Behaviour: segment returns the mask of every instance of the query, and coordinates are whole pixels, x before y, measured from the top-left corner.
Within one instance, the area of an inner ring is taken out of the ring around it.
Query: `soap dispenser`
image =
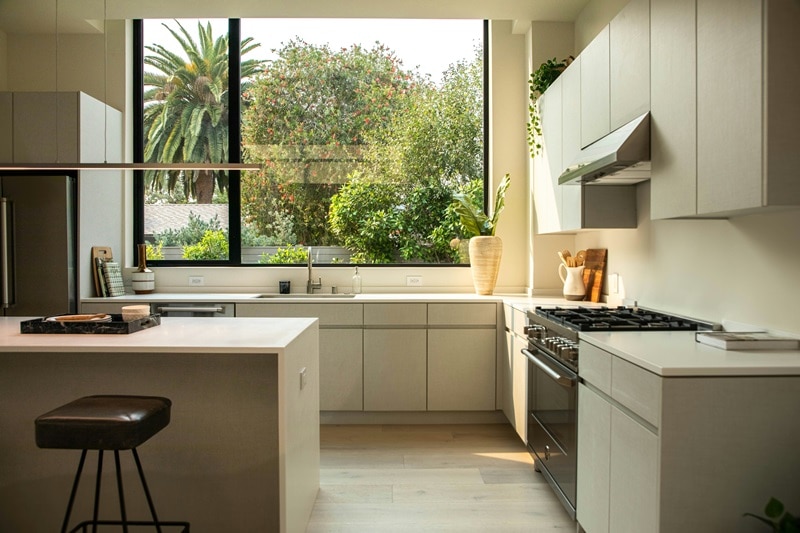
[[[362,291],[362,280],[356,265],[352,279],[352,290],[354,294],[360,294]]]

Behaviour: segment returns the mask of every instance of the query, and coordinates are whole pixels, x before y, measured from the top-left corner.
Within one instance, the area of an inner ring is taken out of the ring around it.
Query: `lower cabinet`
[[[430,329],[428,333],[428,357],[427,368],[428,376],[427,391],[428,399],[427,410],[456,410],[487,411],[495,409],[495,370],[496,364],[495,349],[497,338],[495,329]]]
[[[364,334],[364,411],[426,411],[427,373],[426,329],[365,329]]]
[[[782,500],[788,510],[800,506],[797,478],[800,466],[797,444],[800,440],[800,422],[797,415],[800,409],[800,376],[694,375],[660,376],[585,341],[580,342],[582,383],[579,387],[578,409],[577,520],[587,533],[683,533],[689,531],[749,531],[755,526],[741,516],[746,512],[758,513],[772,496]]]
[[[327,411],[363,411],[363,333],[360,329],[320,329],[319,335],[320,343],[320,410]]]
[[[610,496],[609,492],[611,436],[611,404],[582,383],[579,387],[578,402],[578,449],[577,510],[578,520],[585,531],[593,533],[609,533],[609,508]]]
[[[505,318],[505,338],[504,349],[501,367],[502,374],[502,410],[522,441],[527,443],[527,409],[528,383],[528,358],[520,351],[527,346],[527,338],[524,332],[526,321],[525,312],[505,304],[504,314]]]

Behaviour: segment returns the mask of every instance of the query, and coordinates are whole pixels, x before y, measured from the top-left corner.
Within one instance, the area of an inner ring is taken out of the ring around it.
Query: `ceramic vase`
[[[470,268],[476,293],[482,295],[492,295],[496,284],[502,252],[502,240],[496,236],[479,236],[470,238],[469,245]]]
[[[155,286],[155,273],[147,267],[146,260],[146,245],[144,244],[137,245],[138,255],[138,270],[132,273],[132,288],[135,294],[148,294],[154,292]]]

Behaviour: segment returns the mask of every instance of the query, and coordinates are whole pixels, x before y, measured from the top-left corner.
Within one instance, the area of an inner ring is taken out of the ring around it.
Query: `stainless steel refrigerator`
[[[2,315],[39,317],[77,312],[76,239],[77,214],[76,209],[77,177],[73,175],[53,175],[0,173],[0,283],[2,290]]]

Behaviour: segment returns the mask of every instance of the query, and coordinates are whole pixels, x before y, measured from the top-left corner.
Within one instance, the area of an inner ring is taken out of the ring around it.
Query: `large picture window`
[[[484,21],[295,19],[196,20],[137,20],[136,28],[141,101],[135,160],[150,163],[202,163],[210,168],[144,171],[136,176],[137,240],[147,242],[149,261],[159,264],[264,265],[306,263],[310,246],[315,264],[458,264],[467,262],[458,218],[451,206],[454,193],[469,193],[481,202],[485,195],[485,69],[486,25]],[[249,163],[253,170],[222,169],[225,163]]]

